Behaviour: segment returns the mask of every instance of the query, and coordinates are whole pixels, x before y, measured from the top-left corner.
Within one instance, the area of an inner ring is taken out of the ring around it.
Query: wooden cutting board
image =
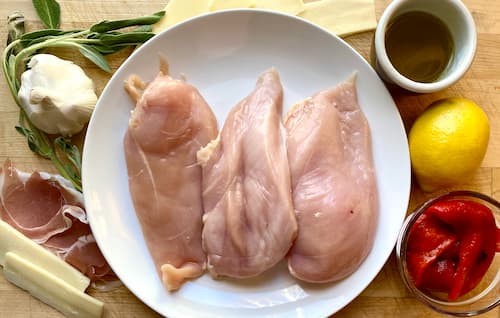
[[[488,115],[491,123],[491,131],[489,147],[481,168],[473,178],[459,188],[476,190],[491,195],[500,201],[500,3],[496,0],[465,0],[477,24],[478,38],[478,48],[475,60],[471,68],[462,80],[450,88],[439,93],[419,95],[395,90],[390,90],[400,111],[407,130],[415,119],[431,102],[443,97],[460,96],[469,98],[481,105]],[[337,313],[336,317],[443,317],[424,306],[408,293],[400,278],[392,255],[382,270],[364,292],[346,307]],[[63,29],[87,27],[91,24],[104,19],[128,18],[158,11],[164,8],[167,0],[59,0],[61,7]],[[5,80],[0,80],[0,163],[7,158],[12,159],[18,168],[28,171],[36,169],[55,172],[50,162],[38,158],[29,151],[24,139],[14,129],[18,116],[18,110],[9,93]],[[0,274],[0,317],[18,318],[31,317],[63,317],[59,313],[9,283]],[[159,316],[140,301],[124,287],[110,292],[90,292],[97,298],[106,303],[105,317],[155,317]],[[32,30],[41,27],[30,0],[1,0],[0,5],[0,16],[5,18],[14,11],[22,11],[27,19],[27,29]],[[72,52],[66,51],[66,55],[82,65],[94,80],[100,93],[110,76],[99,70]],[[345,38],[345,39],[368,60],[373,31]],[[409,210],[426,198],[436,194],[424,194],[414,185],[411,195]],[[117,68],[124,59],[130,54],[130,50],[111,57],[109,61],[113,69]],[[390,0],[375,0],[376,13],[378,18]],[[480,317],[500,318],[500,309],[498,308]],[[3,51],[6,36],[6,28],[2,25],[0,29],[0,39]]]

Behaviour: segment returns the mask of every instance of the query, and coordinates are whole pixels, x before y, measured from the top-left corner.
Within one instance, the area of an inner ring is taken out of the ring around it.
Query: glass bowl
[[[462,317],[468,317],[478,315],[493,309],[500,304],[500,253],[496,253],[491,264],[482,279],[476,287],[466,294],[461,296],[455,301],[448,301],[446,293],[420,290],[415,285],[409,274],[407,260],[407,246],[410,230],[413,225],[424,211],[436,202],[446,199],[464,199],[478,202],[486,206],[492,211],[498,229],[500,222],[500,203],[496,200],[486,195],[477,192],[469,191],[453,191],[433,198],[425,202],[406,218],[399,235],[396,246],[396,252],[398,268],[404,283],[417,299],[434,310],[441,313]]]

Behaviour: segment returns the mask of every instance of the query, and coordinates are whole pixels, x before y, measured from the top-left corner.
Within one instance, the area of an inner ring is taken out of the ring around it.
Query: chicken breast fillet
[[[297,278],[309,282],[326,282],[340,280],[355,271],[371,250],[378,217],[378,195],[372,155],[370,130],[366,119],[358,104],[354,77],[335,88],[323,91],[295,105],[287,114],[285,125],[287,133],[288,156],[290,164],[292,183],[293,201],[299,229],[297,238],[289,254],[288,263],[290,273]]]
[[[168,290],[178,289],[185,279],[201,276],[206,266],[206,256],[202,248],[201,238],[202,224],[201,168],[196,161],[196,152],[217,136],[217,124],[214,114],[196,88],[182,81],[174,79],[161,73],[146,87],[137,77],[131,77],[126,83],[126,89],[133,98],[137,98],[137,104],[131,116],[124,143],[129,180],[129,186],[135,209],[146,242],[163,283]],[[146,88],[142,94],[139,90]]]
[[[281,120],[282,108],[282,87],[277,71],[272,69],[260,75],[253,92],[234,107],[228,115],[219,137],[198,153],[198,158],[203,170],[203,201],[205,211],[203,233],[203,243],[208,259],[208,268],[213,277],[226,276],[238,278],[250,277],[260,274],[280,261],[287,253],[296,235],[297,226],[292,205],[290,175],[285,142],[285,131]]]

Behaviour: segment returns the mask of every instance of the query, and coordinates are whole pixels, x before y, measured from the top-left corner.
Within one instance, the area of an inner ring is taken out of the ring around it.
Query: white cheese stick
[[[0,265],[5,266],[7,252],[14,252],[18,255],[28,260],[35,265],[48,272],[57,274],[58,278],[64,281],[78,290],[83,292],[88,287],[90,282],[89,278],[81,273],[73,267],[28,238],[8,224],[0,220]]]
[[[66,317],[75,318],[86,318],[101,317],[103,310],[103,303],[68,284],[63,280],[57,277],[53,274],[41,268],[21,257],[12,251],[5,254],[4,275],[7,280],[21,288],[27,290],[30,294],[63,313]]]

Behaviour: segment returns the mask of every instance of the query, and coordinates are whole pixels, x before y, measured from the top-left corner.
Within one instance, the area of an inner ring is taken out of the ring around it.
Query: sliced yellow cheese
[[[86,318],[101,317],[104,307],[102,302],[94,298],[75,288],[56,276],[57,272],[51,273],[32,263],[13,252],[9,252],[5,254],[4,275],[7,280],[19,287],[29,292],[30,294],[63,313],[66,317],[75,318]]]
[[[155,24],[153,26],[153,32],[158,33],[177,23],[200,14],[208,12],[211,4],[211,0],[170,0],[165,8],[165,14],[163,18]]]
[[[215,11],[228,9],[239,8],[251,8],[255,7],[255,0],[212,0],[210,7],[210,11]]]
[[[15,229],[8,224],[0,220],[0,265],[5,266],[6,260],[6,254],[9,252],[14,252],[18,255],[29,260],[37,266],[49,272],[56,273],[59,278],[80,291],[84,291],[88,287],[90,282],[89,278],[85,276],[73,267],[31,240]]]
[[[286,13],[293,15],[297,15],[304,10],[304,4],[302,0],[255,0],[255,8],[258,8],[278,11]]]
[[[356,33],[375,29],[377,24],[373,0],[320,0],[305,4],[305,10],[299,16],[321,26],[331,32],[340,36],[345,36]]]

